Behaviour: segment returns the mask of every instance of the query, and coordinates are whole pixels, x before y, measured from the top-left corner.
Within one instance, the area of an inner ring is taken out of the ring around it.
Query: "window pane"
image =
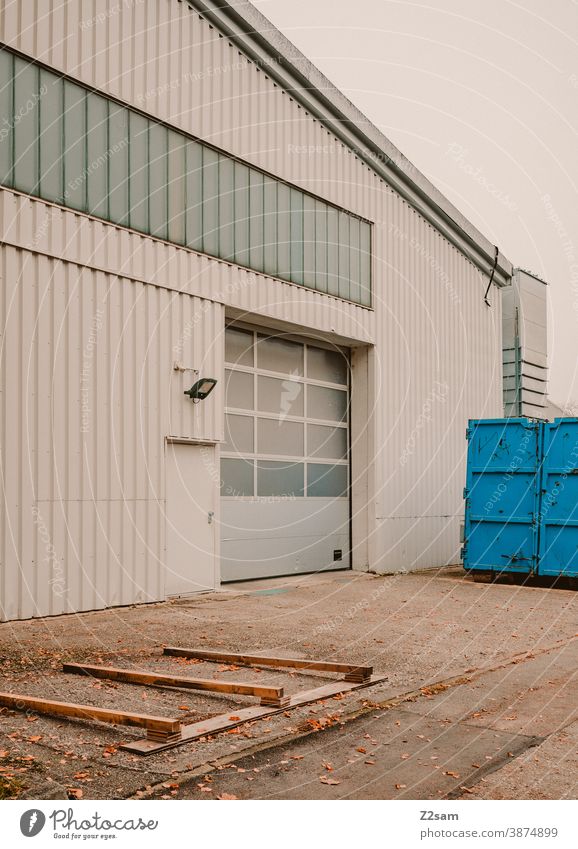
[[[296,497],[304,497],[304,464],[299,463],[295,464],[271,461],[257,461],[257,491],[259,496]]]
[[[347,385],[348,381],[348,362],[345,355],[338,351],[307,346],[307,365],[308,377],[315,379],[333,383]]]
[[[240,459],[229,459],[225,458],[221,460],[221,495],[230,497],[251,496],[254,494],[254,466],[252,461]]]
[[[230,327],[225,330],[225,358],[226,362],[252,367],[254,363],[253,360],[253,333],[235,328]]]
[[[290,257],[291,271],[291,281],[302,284],[303,280],[304,255],[303,248],[303,193],[296,189],[291,189],[291,253]]]
[[[334,295],[338,295],[339,291],[338,265],[339,251],[338,214],[336,209],[328,206],[327,213],[327,236],[328,244],[327,271],[328,293]]]
[[[277,275],[277,182],[267,177],[264,180],[264,271],[273,276]]]
[[[241,265],[248,265],[249,259],[249,168],[237,162],[235,164],[235,261]]]
[[[128,111],[110,102],[109,107],[108,171],[109,189],[109,214],[112,221],[119,224],[128,225],[129,217],[128,172]]]
[[[168,234],[168,196],[167,183],[168,179],[167,160],[168,142],[167,129],[160,125],[151,123],[149,129],[149,208],[150,230],[151,234],[160,238],[166,239]]]
[[[303,457],[304,453],[304,424],[280,420],[258,419],[257,432],[258,432],[257,449],[259,454]]]
[[[226,370],[226,406],[239,409],[254,410],[254,398],[253,375],[241,372]]]
[[[63,196],[63,160],[62,156],[63,136],[63,80],[56,75],[41,68],[40,74],[40,195],[44,198],[56,202],[62,202]]]
[[[234,162],[227,157],[220,155],[219,163],[219,256],[225,259],[234,261]]]
[[[65,80],[64,85],[64,197],[66,205],[81,210],[86,210],[86,106],[85,102],[86,94],[84,89]],[[126,144],[126,132],[124,138]]]
[[[345,459],[348,453],[347,438],[348,433],[346,428],[335,428],[318,425],[308,425],[307,434],[307,448],[309,456],[330,459]]]
[[[24,192],[36,193],[38,189],[38,133],[37,129],[38,115],[38,68],[16,57],[14,61],[15,79],[14,102],[14,187]]]
[[[303,199],[304,205],[303,223],[304,243],[304,272],[303,281],[305,285],[315,288],[315,249],[316,227],[316,221],[315,200],[309,196],[305,195]]]
[[[346,419],[347,409],[347,392],[330,388],[308,385],[308,418],[335,421],[342,421]]]
[[[284,380],[259,376],[258,381],[258,409],[262,412],[274,413],[279,415],[301,417],[304,411],[304,387],[302,383],[288,378]]]
[[[89,213],[102,218],[109,218],[108,201],[108,100],[90,92],[87,96],[87,209]]]
[[[168,131],[168,239],[177,244],[185,244],[185,181],[186,170],[185,161],[185,140],[181,134],[173,131]]]
[[[264,238],[264,225],[263,214],[264,208],[263,181],[263,174],[252,169],[250,170],[250,196],[249,200],[250,220],[249,236],[250,242],[250,250],[249,265],[256,270],[263,270],[264,262],[264,250],[263,246]]]
[[[278,276],[284,279],[290,279],[290,251],[291,233],[290,202],[290,188],[284,184],[279,183],[277,187],[277,230],[278,244],[277,248],[278,262]]]
[[[187,204],[186,219],[186,245],[195,250],[202,250],[203,244],[202,205],[202,148],[197,142],[189,141],[186,145],[186,166],[187,170],[186,187]]]
[[[148,181],[148,120],[137,113],[131,113],[129,122],[130,138],[130,226],[142,232],[148,232],[149,225],[148,216],[148,196],[149,192]]]
[[[254,418],[246,416],[226,415],[225,420],[225,442],[222,447],[222,451],[230,453],[246,454],[250,454],[254,453]]]
[[[346,299],[350,299],[350,252],[349,239],[350,217],[347,213],[339,212],[339,297]]]
[[[363,221],[360,226],[360,304],[371,306],[371,226]]]
[[[218,195],[219,191],[218,178],[218,153],[206,147],[203,152],[203,251],[213,256],[217,255],[218,251],[219,224],[218,219]]]
[[[355,218],[350,218],[349,240],[350,242],[350,262],[349,267],[350,289],[350,300],[359,303],[361,299],[360,280],[360,228],[361,222]]]
[[[12,137],[13,117],[12,113],[13,85],[13,56],[7,51],[0,49],[0,113],[2,117],[0,127],[0,183],[4,185],[10,185],[12,176]]]
[[[320,291],[327,292],[327,205],[320,201],[316,201],[316,232],[315,255],[316,269],[315,286]]]
[[[304,348],[302,344],[279,337],[258,337],[257,344],[257,362],[260,369],[294,375],[303,375]]]
[[[334,466],[323,464],[308,464],[307,475],[308,473],[307,492],[308,497],[347,497],[347,486],[348,470],[346,465],[340,465]]]

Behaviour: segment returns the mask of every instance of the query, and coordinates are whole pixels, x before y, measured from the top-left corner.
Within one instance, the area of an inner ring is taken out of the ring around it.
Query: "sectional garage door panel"
[[[349,357],[346,351],[320,343],[234,325],[226,329],[226,409],[225,440],[221,451],[222,543],[221,573],[223,582],[350,567],[349,544]]]
[[[265,504],[248,502],[223,500],[222,508],[221,568],[228,581],[241,580],[320,571],[349,566],[349,505],[345,502],[336,503],[331,499],[300,499],[283,505]]]

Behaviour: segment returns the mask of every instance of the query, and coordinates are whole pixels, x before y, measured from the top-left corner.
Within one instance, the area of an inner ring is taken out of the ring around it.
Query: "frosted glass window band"
[[[2,48],[0,55],[0,104],[4,121],[0,144],[0,184],[204,253],[315,290],[366,306],[371,306],[371,223],[287,184],[137,112],[57,75]]]

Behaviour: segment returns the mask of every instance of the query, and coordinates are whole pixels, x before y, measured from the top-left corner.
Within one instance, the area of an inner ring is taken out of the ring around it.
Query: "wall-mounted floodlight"
[[[189,396],[194,402],[198,402],[207,398],[217,384],[217,380],[212,378],[202,378],[193,385],[190,390],[184,392],[184,394]]]

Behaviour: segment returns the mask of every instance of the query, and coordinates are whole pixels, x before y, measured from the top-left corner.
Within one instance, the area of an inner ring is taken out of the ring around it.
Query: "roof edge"
[[[320,121],[458,248],[485,274],[490,275],[495,261],[495,247],[389,140],[365,115],[258,10],[247,0],[179,0],[201,14],[297,101]],[[512,263],[499,251],[494,280],[497,285],[509,285],[513,272]]]

